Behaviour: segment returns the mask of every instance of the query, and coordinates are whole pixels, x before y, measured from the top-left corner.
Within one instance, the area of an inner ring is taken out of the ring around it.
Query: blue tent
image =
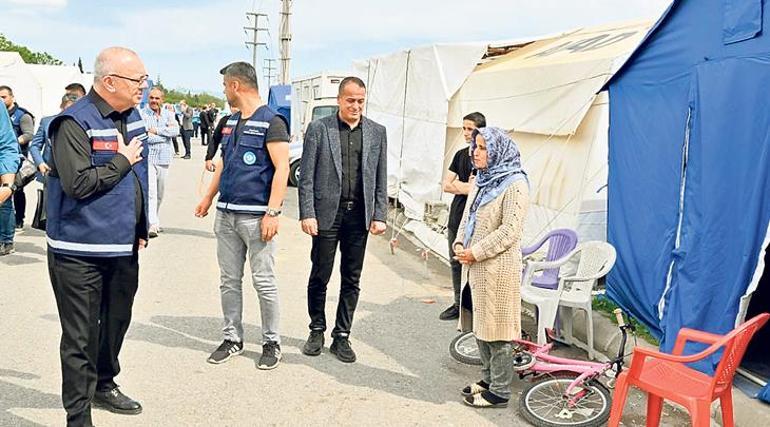
[[[268,99],[268,105],[286,118],[288,123],[288,128],[291,129],[291,85],[275,85],[270,87]]]
[[[770,218],[770,102],[766,91],[770,85],[770,0],[675,0],[619,72],[609,81],[610,105],[608,203],[608,239],[618,250],[618,262],[608,278],[608,296],[648,326],[661,340],[661,349],[670,353],[680,327],[690,327],[717,333],[726,333],[745,318],[750,298],[764,272],[764,250],[768,243],[768,225]],[[698,367],[706,372],[713,371],[718,355]],[[693,352],[704,347],[693,346],[686,351]]]

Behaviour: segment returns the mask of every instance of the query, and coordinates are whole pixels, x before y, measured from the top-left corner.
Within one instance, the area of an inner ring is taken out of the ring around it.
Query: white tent
[[[64,88],[71,83],[78,83],[83,84],[88,91],[93,83],[93,75],[89,73],[81,73],[79,69],[75,66],[57,65],[48,65],[28,64],[27,66],[39,83],[41,88],[41,102],[42,114],[46,116],[58,113],[61,99],[64,94]]]
[[[389,158],[389,195],[404,204],[406,216],[412,220],[405,226],[435,252],[447,256],[445,239],[422,222],[425,203],[438,200],[450,201],[452,196],[441,192],[440,182],[455,151],[464,145],[461,129],[462,116],[477,110],[485,114],[488,124],[509,130],[521,149],[525,168],[529,174],[533,200],[525,229],[524,243],[529,243],[549,230],[561,227],[576,228],[583,239],[603,239],[605,231],[606,193],[602,189],[606,182],[608,108],[606,96],[595,95],[650,28],[650,22],[635,22],[579,30],[535,41],[506,54],[481,60],[488,47],[476,45],[476,51],[460,50],[453,46],[445,49],[431,63],[424,54],[414,58],[414,52],[437,51],[435,46],[402,52],[356,64],[360,74],[369,80],[369,98],[366,115],[388,126]],[[451,85],[441,85],[446,74],[452,75]],[[376,73],[387,69],[384,77]],[[401,109],[394,108],[401,101]]]
[[[43,112],[42,107],[42,90],[39,83],[32,73],[28,66],[17,52],[0,52],[0,85],[5,85],[10,87],[13,91],[15,99],[18,104],[31,112],[35,117],[35,122],[38,122]]]

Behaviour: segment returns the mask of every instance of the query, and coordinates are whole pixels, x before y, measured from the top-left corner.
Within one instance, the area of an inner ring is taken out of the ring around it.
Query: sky
[[[217,71],[228,63],[240,60],[251,62],[251,51],[243,44],[248,39],[243,27],[249,25],[245,13],[250,10],[268,14],[267,19],[261,18],[260,25],[270,28],[258,36],[269,44],[258,51],[260,69],[264,58],[279,57],[278,36],[280,0],[0,0],[1,32],[16,43],[24,45],[35,51],[46,51],[70,65],[82,57],[85,70],[91,70],[95,56],[104,47],[115,45],[127,46],[138,52],[153,79],[159,77],[165,86],[221,95],[221,78]],[[324,71],[344,72],[352,69],[352,61],[430,43],[509,40],[613,22],[641,19],[656,20],[671,0],[301,0],[295,0],[292,7],[291,24],[292,39],[290,75],[294,78]]]

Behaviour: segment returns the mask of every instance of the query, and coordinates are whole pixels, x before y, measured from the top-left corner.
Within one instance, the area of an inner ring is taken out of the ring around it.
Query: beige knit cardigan
[[[472,265],[463,265],[462,273],[463,285],[470,284],[473,307],[472,313],[465,309],[461,310],[459,324],[462,331],[472,330],[477,338],[484,341],[508,341],[521,338],[521,310],[520,289],[522,272],[521,239],[525,217],[529,204],[529,188],[526,180],[517,180],[494,200],[479,208],[476,214],[476,227],[469,245],[476,260]],[[463,243],[468,213],[477,192],[475,185],[469,196],[455,242]]]

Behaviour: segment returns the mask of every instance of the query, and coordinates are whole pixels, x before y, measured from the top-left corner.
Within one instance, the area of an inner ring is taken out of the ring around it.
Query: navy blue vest
[[[144,143],[142,160],[134,165],[132,172],[123,177],[120,182],[108,191],[80,200],[69,197],[63,190],[59,178],[53,174],[49,175],[47,183],[47,240],[50,250],[56,253],[81,256],[112,257],[132,255],[136,238],[136,176],[139,180],[144,200],[145,222],[147,217],[148,173],[147,166],[148,144]],[[54,130],[61,119],[67,117],[74,119],[84,130],[90,139],[92,166],[103,165],[117,155],[118,132],[111,118],[103,118],[90,96],[85,96],[63,112],[52,121],[50,129]],[[136,137],[143,141],[148,138],[139,111],[133,108],[126,121],[127,139],[125,143]],[[52,144],[56,144],[55,133],[52,137]]]
[[[241,128],[241,134],[235,139],[236,126],[241,117],[241,112],[231,115],[222,131],[222,139],[221,144],[224,167],[220,178],[219,189],[220,194],[217,205],[217,209],[232,212],[263,214],[267,209],[275,169],[266,147],[266,134],[270,121],[279,114],[267,106],[260,106]]]
[[[34,116],[30,112],[14,103],[15,107],[14,112],[10,116],[13,128],[17,138],[23,134],[21,127],[21,119],[25,114],[29,114],[34,121]],[[23,145],[19,144],[20,152],[22,155],[26,157],[29,148],[29,144]]]

